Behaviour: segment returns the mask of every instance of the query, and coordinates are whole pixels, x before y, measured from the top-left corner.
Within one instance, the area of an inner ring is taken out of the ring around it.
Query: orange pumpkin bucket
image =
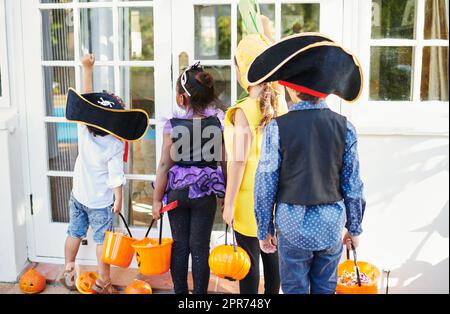
[[[370,263],[361,261],[357,261],[356,252],[352,244],[354,261],[350,261],[350,253],[347,248],[347,260],[338,266],[338,283],[336,289],[337,294],[378,294],[378,283],[380,276],[380,271],[376,266]]]
[[[102,259],[104,263],[124,268],[128,268],[132,261],[134,254],[134,250],[132,244],[137,241],[137,240],[132,237],[130,230],[122,214],[120,212],[119,214],[128,232],[129,236],[119,232],[109,231],[105,232],[105,238],[103,246]]]
[[[244,279],[247,275],[251,266],[251,261],[247,252],[236,244],[235,235],[232,227],[233,240],[233,244],[227,244],[228,225],[227,224],[225,234],[225,244],[215,247],[211,252],[208,261],[212,273],[221,278],[227,279],[231,281],[240,280]]]
[[[140,273],[144,275],[157,275],[165,273],[170,270],[171,255],[173,240],[170,238],[162,238],[163,218],[164,213],[178,207],[178,202],[176,201],[164,207],[161,211],[161,218],[159,234],[159,238],[149,238],[147,237],[155,221],[154,218],[152,221],[145,235],[145,238],[134,243],[132,245],[136,252],[136,258]]]

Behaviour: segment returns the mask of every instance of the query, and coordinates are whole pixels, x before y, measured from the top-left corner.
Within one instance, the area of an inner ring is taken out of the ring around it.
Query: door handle
[[[178,58],[179,64],[179,74],[180,76],[189,65],[189,56],[187,52],[184,51],[180,53]]]

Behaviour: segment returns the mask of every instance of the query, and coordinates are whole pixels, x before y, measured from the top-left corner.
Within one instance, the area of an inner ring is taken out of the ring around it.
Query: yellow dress
[[[235,202],[234,229],[239,233],[251,237],[257,237],[257,226],[254,211],[254,184],[256,171],[258,164],[264,129],[265,128],[259,126],[262,115],[258,100],[247,97],[241,102],[232,107],[227,110],[224,123],[225,124],[224,137],[227,154],[229,160],[234,157],[233,144],[234,125],[233,122],[234,115],[237,109],[241,109],[246,117],[249,124],[253,140],[250,148],[250,152],[246,163],[243,178]],[[284,99],[280,95],[279,100],[279,115],[287,113],[287,105]]]

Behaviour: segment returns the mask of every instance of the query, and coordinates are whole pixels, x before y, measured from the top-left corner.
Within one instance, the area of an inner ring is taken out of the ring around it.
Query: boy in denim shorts
[[[93,288],[97,293],[104,294],[118,293],[111,283],[110,272],[110,265],[103,263],[101,259],[105,232],[113,226],[113,213],[117,214],[121,212],[122,206],[122,190],[126,180],[124,175],[123,162],[125,143],[117,138],[100,129],[78,123],[78,147],[79,153],[75,165],[72,191],[69,203],[70,213],[70,219],[67,238],[65,244],[65,270],[60,282],[71,290],[75,290],[75,260],[81,241],[86,236],[89,225],[93,229],[94,239],[97,245],[96,252],[97,253],[99,278]],[[84,93],[91,93],[93,89],[92,74],[95,57],[91,55],[87,55],[82,58],[84,73]]]

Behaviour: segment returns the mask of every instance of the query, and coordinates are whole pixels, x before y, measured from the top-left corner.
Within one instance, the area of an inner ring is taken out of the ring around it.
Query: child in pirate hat
[[[247,79],[251,85],[275,81],[287,87],[292,98],[297,98],[296,104],[292,105],[287,114],[276,118],[266,127],[255,182],[255,211],[261,248],[265,253],[278,249],[280,260],[281,285],[284,293],[289,294],[311,293],[330,294],[335,292],[337,280],[337,267],[342,254],[343,244],[357,246],[365,207],[362,182],[360,177],[356,130],[346,118],[330,110],[325,98],[332,93],[349,102],[357,101],[361,91],[363,78],[360,64],[355,56],[323,35],[311,33],[305,33],[289,37],[270,47],[257,57],[250,67]],[[279,240],[276,244],[267,234],[274,234],[273,215]],[[342,240],[344,227],[348,230]]]
[[[70,290],[75,290],[75,282],[76,278],[75,265],[76,256],[82,239],[86,237],[89,226],[93,229],[93,239],[97,245],[98,271],[99,277],[93,288],[98,294],[113,294],[118,292],[111,284],[110,271],[110,265],[103,263],[101,258],[102,254],[105,231],[113,229],[113,214],[120,214],[122,207],[122,188],[126,181],[124,173],[124,162],[127,156],[127,141],[134,141],[144,136],[148,125],[148,116],[143,110],[124,110],[122,101],[116,96],[106,93],[93,93],[92,71],[95,60],[94,55],[87,55],[82,58],[84,73],[84,90],[86,94],[81,95],[71,88],[68,93],[66,109],[66,120],[78,122],[78,154],[75,165],[73,181],[73,187],[69,202],[70,218],[65,247],[65,269],[59,281]]]

